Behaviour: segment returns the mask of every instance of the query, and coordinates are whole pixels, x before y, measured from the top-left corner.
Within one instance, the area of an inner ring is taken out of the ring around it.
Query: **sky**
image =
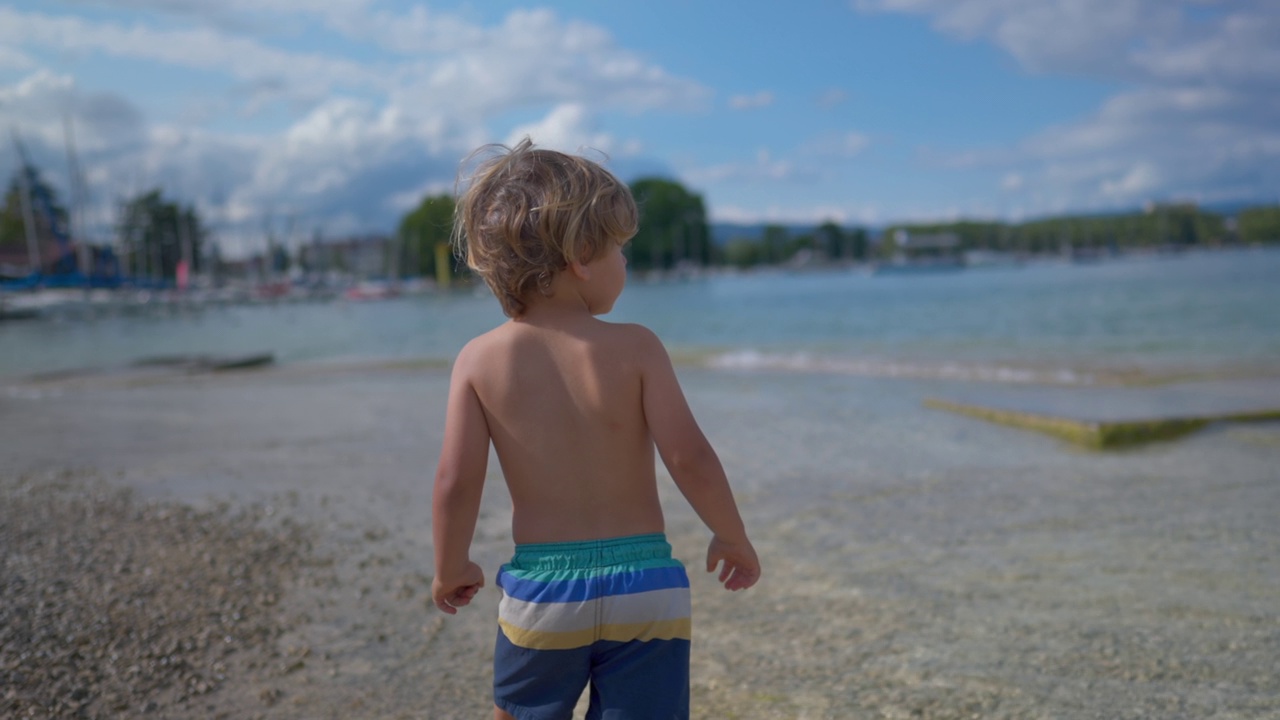
[[[574,2],[413,2],[405,0],[20,0],[0,3],[0,129],[17,135],[44,176],[70,201],[68,146],[73,146],[83,181],[81,234],[106,242],[121,201],[158,186],[171,199],[196,206],[227,255],[260,250],[267,231],[290,240],[389,232],[425,195],[452,192],[460,161],[480,144],[521,140],[597,158],[627,182],[643,176],[670,177],[703,196],[712,222],[869,225],[974,218],[1016,221],[1048,215],[1134,209],[1149,202],[1268,203],[1280,202],[1280,3],[1275,0],[867,0]],[[20,162],[8,136],[0,146],[0,181],[8,184]]]

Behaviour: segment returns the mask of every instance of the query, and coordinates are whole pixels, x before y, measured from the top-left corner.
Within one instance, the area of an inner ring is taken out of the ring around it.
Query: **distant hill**
[[[1273,204],[1259,201],[1223,201],[1225,202],[1209,203],[1200,205],[1201,209],[1211,212],[1223,215],[1236,215],[1243,210]]]
[[[734,239],[745,239],[753,241],[759,241],[763,239],[764,231],[772,223],[744,224],[722,223],[710,223],[710,229],[711,239],[714,244],[722,246]],[[792,237],[812,233],[817,226],[816,224],[781,224]]]
[[[735,223],[711,223],[709,227],[713,243],[721,247],[733,239],[745,239],[759,242],[763,237],[765,228],[772,223],[739,224]],[[1141,206],[1134,207],[1047,215],[1007,222],[1012,225],[1049,219],[1077,217],[1110,217],[1139,214],[1144,214],[1145,208]],[[1233,217],[1243,210],[1272,204],[1260,201],[1222,201],[1197,205],[1203,211]],[[818,224],[781,224],[791,237],[810,234],[817,228]],[[862,227],[867,230],[874,244],[884,230],[884,225],[876,226],[854,224],[842,226],[847,230],[857,227]],[[956,221],[990,222],[991,218],[960,218]],[[916,224],[910,221],[898,221],[887,225],[895,226]],[[919,224],[947,224],[949,223],[928,221]]]

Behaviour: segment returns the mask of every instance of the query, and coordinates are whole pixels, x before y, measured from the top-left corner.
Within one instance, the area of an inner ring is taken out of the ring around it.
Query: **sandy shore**
[[[1280,423],[1216,427],[1181,441],[1106,455],[1076,451],[1049,439],[923,409],[919,401],[938,387],[900,381],[682,370],[691,402],[731,473],[767,568],[764,583],[747,593],[727,594],[695,571],[694,716],[720,718],[1280,718]],[[469,611],[450,619],[430,609],[430,480],[440,439],[447,376],[440,369],[295,367],[224,375],[125,374],[0,385],[0,613],[0,715],[46,717],[474,718],[486,715],[497,595],[487,590]],[[490,574],[510,552],[506,498],[494,470],[473,553]],[[678,496],[667,487],[668,535],[693,571],[707,538]]]

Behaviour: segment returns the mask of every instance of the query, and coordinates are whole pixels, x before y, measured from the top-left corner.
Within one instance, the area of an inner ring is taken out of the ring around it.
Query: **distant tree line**
[[[1101,215],[1076,215],[1045,218],[1014,224],[994,222],[961,221],[949,223],[895,225],[886,229],[879,253],[887,256],[894,252],[895,230],[905,230],[910,234],[934,234],[949,233],[958,237],[961,250],[987,250],[1025,254],[1045,254],[1076,250],[1096,250],[1117,251],[1162,248],[1208,247],[1239,244],[1280,244],[1280,206],[1260,206],[1241,210],[1234,218],[1201,209],[1190,203],[1156,204],[1141,212]]]
[[[721,264],[745,269],[759,265],[773,265],[789,263],[813,264],[861,262],[867,259],[870,246],[868,229],[861,227],[846,228],[832,221],[827,221],[809,231],[796,232],[779,224],[765,224],[757,238],[744,235],[728,239],[718,254]]]
[[[1188,203],[1157,204],[1139,212],[1042,218],[1019,223],[971,221],[892,225],[875,238],[866,227],[847,227],[830,220],[810,229],[798,230],[775,224],[716,243],[712,238],[703,197],[671,179],[653,177],[638,179],[630,185],[640,210],[640,228],[627,249],[631,269],[643,272],[676,270],[688,267],[844,263],[869,261],[893,255],[897,229],[910,235],[951,234],[958,239],[960,251],[986,250],[1024,254],[1045,254],[1076,250],[1124,250],[1250,244],[1280,244],[1280,205],[1249,207],[1233,215],[1210,212]],[[196,208],[167,198],[158,187],[122,201],[116,230],[120,269],[128,276],[169,282],[184,261],[191,272],[215,271],[222,260]],[[75,267],[75,257],[67,251],[69,235],[69,213],[53,187],[29,164],[18,170],[7,187],[0,210],[0,266],[26,267],[31,246],[26,223],[31,221],[44,272],[64,272]],[[388,249],[387,265],[396,276],[439,277],[467,272],[449,250],[455,201],[449,193],[427,196],[401,220]],[[291,265],[285,249],[277,244],[266,261],[279,271]],[[22,192],[38,202],[23,206]]]
[[[1240,242],[1247,244],[1280,244],[1280,205],[1249,208],[1239,213],[1236,218],[1236,234]]]

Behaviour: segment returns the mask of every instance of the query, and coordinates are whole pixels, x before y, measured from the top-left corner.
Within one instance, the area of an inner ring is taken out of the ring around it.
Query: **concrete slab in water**
[[[1103,449],[1177,438],[1216,422],[1280,420],[1280,379],[1252,379],[1247,380],[1211,381],[1159,387],[1125,388],[986,388],[980,393],[953,393],[953,398],[926,398],[925,405],[998,423],[1046,433],[1088,447]]]

